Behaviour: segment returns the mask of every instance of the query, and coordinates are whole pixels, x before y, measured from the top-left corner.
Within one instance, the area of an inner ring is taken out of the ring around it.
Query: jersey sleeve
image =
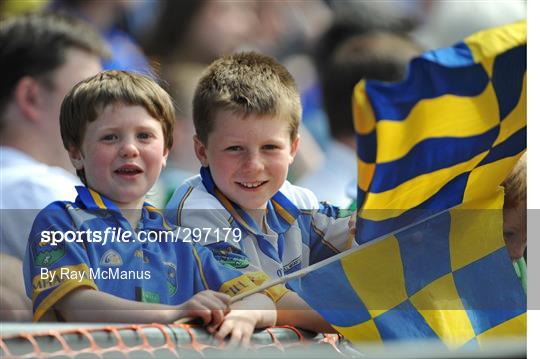
[[[260,271],[246,272],[242,272],[237,269],[219,262],[208,248],[195,244],[193,247],[193,252],[195,256],[200,276],[205,288],[226,293],[232,297],[258,287],[269,279],[268,275]],[[276,302],[288,291],[284,286],[280,285],[269,288],[263,292],[275,302]]]
[[[62,202],[54,202],[39,213],[34,222],[29,238],[24,264],[24,272],[26,293],[32,300],[34,317],[34,321],[38,321],[48,312],[53,309],[55,304],[62,298],[76,288],[83,287],[98,289],[91,277],[89,260],[83,243],[77,242],[77,229],[73,224],[67,209],[68,203]]]
[[[193,186],[187,186],[183,185],[176,189],[166,205],[163,213],[165,217],[168,222],[173,224],[178,225],[179,221],[179,212],[183,206],[183,203],[188,197],[193,190]]]
[[[323,202],[318,209],[311,212],[312,220],[310,231],[310,264],[313,264],[358,245],[354,240],[354,235],[349,232],[349,222],[351,214],[350,211],[341,209]]]

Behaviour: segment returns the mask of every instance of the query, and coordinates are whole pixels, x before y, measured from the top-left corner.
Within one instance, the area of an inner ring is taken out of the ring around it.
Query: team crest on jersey
[[[121,266],[123,263],[121,256],[115,250],[111,249],[108,249],[102,256],[100,260],[100,265],[105,266]]]
[[[54,246],[49,245],[44,248],[41,245],[34,249],[34,262],[37,266],[44,267],[48,267],[59,261],[59,260],[65,256],[65,247],[63,241]]]
[[[176,293],[178,285],[177,280],[177,270],[176,265],[170,262],[164,262],[162,263],[166,266],[167,272],[166,274],[167,278],[167,282],[168,296],[172,296]]]
[[[224,243],[216,243],[216,244],[209,246],[215,258],[221,263],[227,266],[237,269],[241,269],[246,268],[249,264],[249,259],[238,249],[228,244]]]
[[[301,267],[301,256],[299,256],[297,257],[287,264],[283,266],[283,270],[285,274],[288,274],[295,271],[299,270]]]

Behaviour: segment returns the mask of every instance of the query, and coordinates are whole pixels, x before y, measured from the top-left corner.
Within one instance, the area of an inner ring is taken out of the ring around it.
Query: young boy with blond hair
[[[232,341],[247,343],[255,327],[271,326],[275,323],[275,307],[270,298],[263,294],[257,294],[230,305],[230,296],[257,286],[247,275],[218,263],[206,248],[187,242],[191,239],[183,237],[171,244],[173,236],[161,236],[174,231],[158,210],[145,202],[145,196],[157,179],[166,162],[172,140],[174,109],[169,95],[152,80],[144,76],[122,71],[107,71],[81,82],[71,90],[62,103],[60,119],[62,140],[74,167],[85,186],[77,187],[78,196],[74,202],[55,201],[37,215],[31,232],[25,262],[25,278],[27,293],[33,300],[34,321],[57,319],[84,322],[152,322],[171,323],[184,317],[201,317],[219,339],[231,334]]]
[[[200,175],[192,178],[179,187],[167,205],[166,217],[176,224],[192,228],[208,228],[207,234],[200,243],[211,249],[218,260],[245,273],[264,272],[272,278],[278,278],[350,248],[354,242],[348,227],[349,213],[340,213],[339,209],[318,201],[311,191],[291,184],[286,180],[289,167],[293,161],[299,146],[298,128],[301,117],[300,97],[294,80],[290,73],[274,59],[254,52],[234,54],[217,60],[208,67],[199,82],[193,99],[193,116],[196,132],[194,139],[195,152],[202,165]],[[278,309],[291,309],[278,312],[278,324],[290,324],[316,331],[332,331],[331,327],[294,292],[283,287],[272,289]],[[240,241],[232,241],[218,235],[223,228],[241,229],[242,237]]]

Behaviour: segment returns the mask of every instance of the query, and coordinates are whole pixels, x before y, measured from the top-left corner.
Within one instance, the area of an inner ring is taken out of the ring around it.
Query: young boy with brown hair
[[[527,244],[527,155],[525,152],[519,160],[511,172],[502,184],[505,190],[503,213],[504,222],[503,227],[503,233],[506,246],[511,259],[525,291],[527,290],[527,279],[526,262],[524,256]]]
[[[294,80],[290,73],[274,59],[257,53],[249,52],[235,54],[217,60],[208,67],[199,82],[193,101],[193,115],[196,132],[194,139],[195,152],[202,165],[200,175],[187,180],[175,193],[167,206],[166,217],[176,224],[192,228],[209,228],[208,233],[200,243],[211,249],[217,259],[246,273],[263,271],[272,278],[277,278],[305,267],[351,247],[354,243],[348,227],[349,213],[342,214],[338,208],[319,202],[311,191],[291,184],[286,180],[289,168],[297,152],[299,143],[298,129],[301,116],[300,97]],[[332,331],[331,327],[294,292],[283,287],[272,290],[278,308],[291,310],[278,311],[278,324],[290,324],[316,331]],[[240,241],[232,241],[219,234],[224,227],[241,230],[242,235]]]
[[[77,187],[78,196],[74,202],[54,202],[37,215],[29,240],[25,263],[25,278],[27,293],[33,300],[34,320],[61,318],[68,321],[95,322],[155,322],[170,323],[184,317],[201,317],[219,339],[231,334],[232,341],[248,343],[254,327],[270,326],[275,323],[275,306],[265,294],[257,294],[231,305],[229,296],[257,286],[246,275],[218,263],[207,249],[189,242],[190,238],[181,237],[174,240],[174,232],[157,209],[145,202],[145,195],[156,181],[165,164],[172,141],[174,110],[169,95],[152,80],[144,76],[122,71],[106,71],[82,82],[73,88],[63,101],[60,118],[62,140],[79,177],[86,186]]]
[[[508,177],[505,180],[502,185],[505,189],[505,196],[503,212],[504,216],[504,238],[511,259],[514,262],[523,257],[527,242],[526,220],[527,198],[527,155],[525,152],[519,160]]]

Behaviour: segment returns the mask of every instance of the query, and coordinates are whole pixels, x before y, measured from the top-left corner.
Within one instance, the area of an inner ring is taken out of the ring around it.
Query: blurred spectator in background
[[[256,9],[258,2],[254,1],[241,2],[233,1],[205,0],[201,1],[187,0],[189,1],[165,1],[161,2],[157,20],[142,39],[143,47],[149,56],[160,59],[165,63],[175,62],[208,64],[221,55],[230,53],[245,44],[256,30],[257,24]]]
[[[281,59],[291,54],[305,52],[309,44],[318,38],[320,34],[330,22],[332,14],[324,2],[315,0],[307,2],[248,1],[193,0],[183,1],[165,0],[159,2],[155,11],[157,17],[152,21],[147,21],[145,27],[137,32],[146,54],[152,58],[160,58],[164,63],[177,62],[195,62],[207,65],[219,57],[236,51],[255,50]]]
[[[177,188],[187,179],[199,173],[200,164],[194,153],[193,144],[193,138],[195,131],[192,119],[192,98],[199,78],[204,68],[202,65],[193,63],[181,63],[177,64],[169,64],[163,67],[162,77],[168,85],[168,91],[174,101],[176,112],[176,121],[173,134],[173,145],[169,152],[167,165],[161,173],[159,180],[153,190],[149,194],[150,201],[161,208],[163,208]]]
[[[103,69],[113,69],[134,71],[148,75],[154,76],[154,72],[151,68],[145,56],[133,38],[126,32],[121,29],[119,25],[125,22],[125,18],[131,7],[139,5],[137,1],[108,0],[52,0],[47,7],[48,10],[66,14],[83,19],[102,35],[111,50],[111,56],[103,62]]]
[[[425,15],[427,3],[432,2],[429,0],[387,0],[383,1],[333,0],[326,0],[333,12],[336,22],[348,26],[355,27],[363,32],[368,31],[389,31],[393,32],[406,33],[414,29],[422,20]]]
[[[387,0],[382,2],[349,0],[326,0],[333,12],[333,22],[317,41],[314,50],[314,61],[318,69],[326,68],[336,48],[349,38],[354,36],[372,32],[388,32],[400,34],[407,34],[415,29],[425,16],[428,0],[420,1]]]
[[[190,83],[201,74],[196,71],[202,71],[212,60],[235,51],[249,49],[279,57],[307,51],[307,42],[315,40],[330,18],[330,13],[322,1],[312,1],[305,3],[247,1],[247,2],[207,0],[205,1],[162,1],[158,20],[150,27],[145,40],[141,40],[143,47],[150,58],[159,58],[161,62],[161,73],[167,82],[179,84],[184,81]],[[301,131],[302,144],[293,169],[289,172],[294,177],[313,169],[317,162],[322,160],[321,150],[304,127]],[[302,61],[291,61],[292,71],[302,90],[308,90],[312,83],[314,71],[306,71]],[[179,85],[172,85],[171,90],[183,117],[191,121],[190,113],[192,90],[184,86],[182,100],[174,95]],[[187,154],[181,152],[179,146],[179,151],[173,151],[169,157],[169,162],[188,163],[194,160],[192,148]],[[172,171],[166,170],[163,174],[165,181],[169,182]],[[180,128],[191,131],[192,124]],[[182,157],[179,161],[175,161],[175,153]],[[190,172],[191,168],[176,167]]]
[[[304,110],[303,120],[327,156],[326,164],[333,160],[336,141],[332,137],[332,133],[329,115],[324,111],[321,79],[319,77],[329,65],[336,48],[349,38],[354,36],[377,31],[400,33],[404,33],[413,29],[418,22],[423,10],[420,3],[409,1],[393,0],[381,2],[348,0],[327,0],[326,3],[332,12],[332,23],[317,40],[312,42],[312,60],[317,70],[311,85],[302,92],[302,102]],[[344,205],[348,197],[345,196],[345,189],[335,187],[335,191],[340,193],[340,197],[333,197],[337,204]],[[324,163],[314,164],[314,168],[320,168]],[[304,174],[299,180],[306,179],[309,174]],[[351,195],[355,197],[356,187]],[[311,177],[313,178],[319,172],[315,172]],[[291,70],[296,77],[297,71]],[[347,98],[350,99],[350,93]]]
[[[324,54],[328,59],[318,61],[322,66],[319,70],[324,102],[324,108],[329,119],[332,140],[326,154],[326,159],[323,166],[299,181],[298,185],[309,188],[317,195],[320,200],[327,201],[342,208],[347,208],[353,199],[346,195],[346,188],[351,184],[356,187],[357,168],[356,163],[356,138],[354,129],[351,103],[354,86],[362,79],[371,79],[385,81],[399,81],[404,79],[407,66],[410,60],[415,56],[421,53],[421,47],[404,35],[381,32],[368,32],[350,37],[339,45],[330,55]]]
[[[423,1],[424,10],[424,14],[422,18],[422,24],[411,34],[418,42],[426,48],[431,49],[450,46],[457,42],[478,31],[518,21],[526,18],[526,1],[522,0],[499,0],[495,1]]]
[[[15,261],[22,259],[33,220],[38,211],[54,200],[73,200],[76,195],[74,187],[80,183],[73,170],[60,138],[59,117],[60,105],[66,93],[77,83],[101,70],[100,60],[108,54],[104,43],[97,33],[83,23],[72,19],[50,14],[31,14],[18,17],[11,17],[0,21],[0,129],[0,162],[1,184],[0,209],[2,213],[0,225],[0,251],[13,256]],[[22,273],[1,272],[3,286],[8,282],[22,285]]]

